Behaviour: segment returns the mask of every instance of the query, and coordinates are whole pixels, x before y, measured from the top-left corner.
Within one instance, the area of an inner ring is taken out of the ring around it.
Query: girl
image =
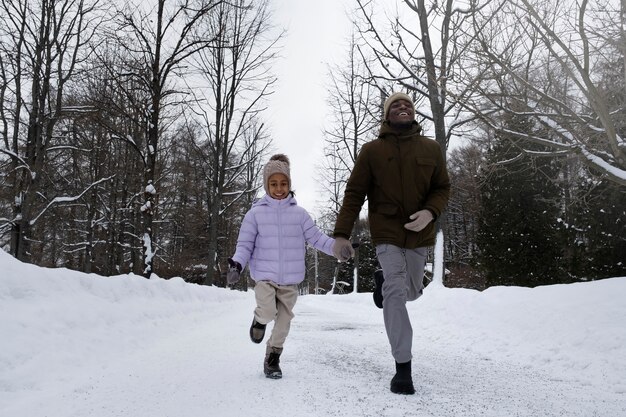
[[[289,158],[282,154],[271,156],[263,171],[263,182],[266,193],[262,198],[255,202],[245,216],[239,232],[235,254],[228,259],[229,267],[227,278],[229,285],[237,282],[244,267],[249,263],[250,274],[255,283],[255,297],[257,305],[254,311],[254,317],[249,331],[251,340],[255,343],[260,343],[264,339],[266,325],[273,320],[274,326],[267,342],[264,364],[264,372],[267,378],[277,379],[283,377],[279,364],[280,356],[294,316],[293,310],[298,294],[298,285],[305,278],[305,242],[328,255],[333,255],[334,239],[326,235],[319,230],[306,210],[297,205],[291,186]]]

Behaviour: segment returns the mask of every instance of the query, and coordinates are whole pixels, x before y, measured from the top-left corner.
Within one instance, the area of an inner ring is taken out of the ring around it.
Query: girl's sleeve
[[[333,252],[332,250],[335,240],[324,233],[318,228],[306,210],[303,209],[303,219],[302,224],[305,240],[316,249],[325,253],[328,255],[333,256]]]
[[[235,254],[232,257],[233,260],[240,263],[243,269],[246,266],[250,259],[255,246],[255,243],[258,231],[256,220],[251,210],[245,214],[238,236]]]

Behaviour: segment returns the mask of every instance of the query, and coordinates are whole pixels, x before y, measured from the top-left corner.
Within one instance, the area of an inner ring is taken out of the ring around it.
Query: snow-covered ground
[[[0,417],[96,417],[319,416],[569,416],[626,417],[626,277],[587,283],[541,287],[535,289],[494,287],[483,292],[430,285],[418,301],[410,304],[414,333],[413,377],[417,392],[413,397],[390,394],[388,387],[394,368],[383,327],[382,312],[373,305],[370,294],[300,296],[295,309],[296,316],[280,362],[284,376],[281,380],[266,379],[261,372],[265,346],[252,344],[247,336],[254,306],[253,293],[185,284],[182,279],[146,279],[135,276],[100,277],[61,269],[46,269],[20,263],[0,250]]]

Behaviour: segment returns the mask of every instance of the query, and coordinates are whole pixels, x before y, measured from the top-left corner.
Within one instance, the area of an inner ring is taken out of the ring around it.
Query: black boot
[[[391,380],[390,388],[391,392],[398,394],[413,395],[415,391],[412,380],[411,369],[411,361],[403,363],[396,362],[396,372],[395,376]]]
[[[267,378],[276,379],[282,378],[282,372],[279,365],[280,360],[280,356],[283,349],[279,348],[272,347],[267,350],[264,362],[264,372]]]
[[[383,301],[382,288],[384,281],[384,277],[382,269],[377,269],[374,273],[375,289],[373,293],[373,299],[376,306],[381,309],[383,308]]]
[[[258,323],[254,318],[250,328],[249,334],[252,341],[253,342],[258,344],[259,343],[263,340],[265,333],[266,325],[264,324]]]

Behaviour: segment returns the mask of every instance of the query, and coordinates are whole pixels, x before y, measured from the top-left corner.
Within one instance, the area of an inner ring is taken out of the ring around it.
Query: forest
[[[273,20],[271,0],[160,0],[114,3],[97,0],[0,0],[0,247],[21,261],[48,267],[60,267],[107,276],[129,273],[164,278],[179,277],[196,284],[225,286],[226,259],[233,253],[241,218],[263,190],[261,170],[273,147],[266,119],[267,101],[278,81],[273,71],[285,32]],[[320,133],[324,138],[324,158],[313,171],[327,200],[317,224],[331,234],[347,179],[362,144],[377,137],[384,100],[392,91],[404,91],[415,99],[418,121],[444,149],[453,190],[447,211],[436,221],[444,240],[445,285],[481,289],[496,285],[534,286],[626,276],[626,2],[617,0],[548,2],[537,0],[394,1],[354,0],[351,35],[341,62],[329,65],[328,104],[334,117]],[[338,282],[347,283],[347,291],[371,292],[376,261],[364,211],[351,240],[359,245],[354,260],[341,264],[321,253],[310,250],[302,293],[336,291]],[[241,279],[237,289],[246,290],[251,283]],[[460,137],[463,145],[450,146]]]

